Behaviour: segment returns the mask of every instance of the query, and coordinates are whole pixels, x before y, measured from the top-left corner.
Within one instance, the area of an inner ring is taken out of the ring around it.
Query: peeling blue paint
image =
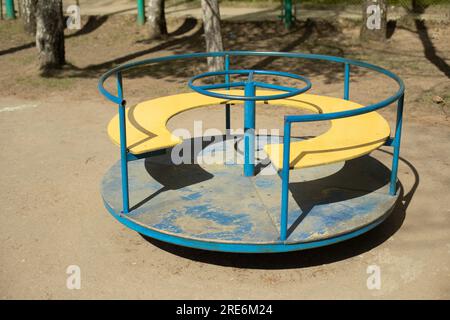
[[[133,209],[130,214],[120,218],[121,202],[120,163],[115,164],[106,174],[102,183],[102,193],[107,209],[122,222],[148,234],[162,233],[168,236],[173,243],[186,242],[202,248],[220,248],[235,245],[241,250],[254,252],[272,250],[270,246],[276,251],[290,251],[278,245],[292,245],[304,248],[327,244],[358,234],[360,230],[365,230],[379,223],[393,207],[397,198],[388,194],[388,184],[384,182],[371,191],[364,191],[339,176],[347,166],[340,166],[340,171],[317,167],[309,172],[317,179],[311,181],[303,178],[306,170],[291,171],[292,186],[296,193],[289,193],[289,207],[288,226],[293,227],[285,244],[279,241],[279,232],[281,183],[278,175],[249,178],[242,176],[242,167],[238,165],[200,165],[208,174],[207,179],[193,178],[194,183],[185,183],[190,177],[167,175],[177,179],[166,186],[152,177],[152,173],[147,171],[144,162],[149,160],[140,159],[129,163],[130,189],[130,205]],[[364,168],[364,163],[359,166],[362,171],[351,172],[355,177],[364,173],[364,169],[370,173],[372,181],[378,179],[375,169]],[[326,182],[334,175],[338,175],[332,182]],[[338,187],[343,182],[347,183],[347,187]],[[165,176],[163,172],[158,172],[157,177]],[[315,183],[324,184],[319,189]]]
[[[268,179],[255,179],[255,185],[259,188],[267,188],[269,189],[274,187],[274,182],[272,178],[272,180]]]
[[[184,200],[190,201],[199,199],[202,195],[200,192],[194,192],[196,193],[192,193],[186,196],[185,196],[180,197]]]

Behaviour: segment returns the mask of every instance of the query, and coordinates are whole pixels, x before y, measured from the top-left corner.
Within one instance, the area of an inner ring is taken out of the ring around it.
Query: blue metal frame
[[[228,102],[225,107],[225,127],[227,136],[230,132],[231,126],[231,112],[230,108],[231,106]],[[230,63],[230,59],[229,55],[226,55],[225,58],[225,71],[228,71],[229,69]],[[226,73],[225,78],[225,83],[228,84],[230,83],[230,74],[228,73]],[[230,90],[230,87],[227,87],[228,90]]]
[[[404,93],[397,102],[397,108],[396,127],[394,139],[393,138],[392,142],[388,145],[394,147],[394,151],[392,165],[390,183],[390,194],[395,196],[396,192],[398,165],[399,156],[400,152],[401,136],[403,117]]]
[[[128,166],[127,162],[128,160],[127,155],[128,153],[126,139],[126,111],[125,107],[126,103],[123,97],[123,88],[122,73],[118,71],[116,75],[118,97],[120,98],[120,102],[118,108],[119,115],[120,133],[120,139],[121,161],[122,189],[123,209],[123,213],[129,213],[129,199],[128,176]]]
[[[344,98],[345,100],[349,100],[349,96],[350,80],[350,67],[349,63],[345,63],[344,76]]]
[[[287,121],[284,122],[283,145],[283,167],[281,175],[282,181],[282,196],[281,203],[280,236],[280,240],[284,241],[287,237],[287,233],[288,225],[287,227],[288,215],[288,198],[289,182],[290,148],[291,123]]]
[[[397,101],[397,114],[394,138],[389,137],[384,145],[394,147],[389,193],[394,196],[397,191],[397,177],[401,138],[405,87],[403,81],[394,73],[378,66],[364,62],[338,57],[312,54],[277,52],[229,51],[223,52],[195,53],[161,57],[149,59],[122,65],[110,70],[101,76],[99,80],[98,89],[105,97],[119,106],[121,153],[123,209],[124,214],[129,213],[129,206],[127,162],[154,154],[132,155],[127,149],[126,140],[125,102],[123,94],[122,72],[140,66],[176,60],[215,57],[225,57],[225,70],[196,76],[189,83],[192,89],[192,81],[206,76],[219,75],[225,75],[225,84],[199,87],[194,86],[198,92],[209,95],[230,100],[245,100],[250,120],[251,114],[250,102],[254,104],[258,100],[280,99],[299,94],[299,92],[287,90],[291,88],[267,84],[253,83],[252,86],[262,86],[266,88],[288,91],[285,95],[255,97],[247,83],[230,83],[230,74],[248,74],[252,72],[259,74],[279,75],[301,80],[307,84],[305,88],[298,89],[306,91],[311,87],[311,83],[306,78],[288,73],[260,70],[230,70],[229,60],[231,56],[250,56],[295,58],[328,61],[344,64],[344,99],[349,100],[350,84],[350,65],[369,69],[383,74],[397,82],[399,88],[395,94],[377,103],[356,109],[331,113],[319,114],[291,115],[284,118],[283,159],[283,167],[281,171],[282,184],[280,237],[280,241],[285,241],[287,237],[289,173],[290,169],[290,136],[292,123],[331,120],[359,115],[378,110]],[[181,239],[167,239],[146,228],[134,224],[125,218],[117,215],[112,209],[107,208],[120,221],[133,229],[158,239],[178,244],[211,250],[226,251],[239,251],[232,248],[222,249],[215,244],[202,243],[190,244]],[[229,88],[244,85],[249,94],[245,96],[222,95],[207,91],[214,88]],[[335,238],[326,240],[320,245],[324,245],[344,240],[367,231],[382,221],[381,220],[357,231]],[[117,96],[113,95],[104,88],[105,81],[113,75],[117,76]],[[308,248],[307,244],[290,245],[286,249],[282,244],[278,244],[274,251],[287,251]],[[230,118],[229,105],[226,104],[226,129],[230,129]],[[312,243],[309,247],[319,246],[317,243]],[[246,127],[251,127],[252,123],[246,123]],[[272,251],[272,247],[267,250]]]

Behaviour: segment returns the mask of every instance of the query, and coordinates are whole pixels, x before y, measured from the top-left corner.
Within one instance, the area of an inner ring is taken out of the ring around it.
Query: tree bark
[[[21,19],[22,19],[25,31],[30,34],[35,35],[36,31],[36,4],[37,0],[21,0],[19,5],[21,13]]]
[[[360,37],[361,41],[365,42],[370,41],[375,41],[380,42],[385,41],[387,36],[386,32],[387,22],[387,0],[363,0],[362,11],[363,9],[363,22],[361,28]]]
[[[65,64],[64,26],[64,20],[62,8],[62,0],[37,0],[36,5],[36,44],[39,54],[39,71],[44,75],[50,71],[51,69],[58,68]]]
[[[424,13],[425,9],[426,9],[427,5],[423,4],[422,1],[418,0],[412,0],[412,12],[415,13]]]
[[[148,9],[148,18],[149,38],[154,39],[163,38],[168,35],[166,22],[165,15],[165,0],[149,0]]]
[[[221,30],[220,21],[220,13],[218,0],[201,0],[201,4],[203,16],[203,22],[204,32],[206,44],[206,48],[207,52],[212,52],[223,51],[223,46]],[[207,59],[209,71],[214,71],[223,70],[224,66],[224,61],[223,57],[210,57]]]

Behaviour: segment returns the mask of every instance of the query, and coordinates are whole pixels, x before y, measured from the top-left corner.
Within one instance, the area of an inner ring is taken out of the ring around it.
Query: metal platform
[[[230,137],[226,140],[204,146],[197,140],[185,140],[179,149],[170,149],[166,154],[129,162],[130,214],[121,214],[122,204],[120,161],[112,166],[105,175],[102,184],[102,193],[105,205],[110,213],[129,228],[153,238],[180,245],[207,250],[233,252],[278,252],[299,250],[327,245],[357,236],[373,228],[382,222],[394,208],[398,197],[389,194],[390,170],[372,156],[366,156],[340,163],[292,171],[289,186],[288,232],[286,241],[280,241],[281,179],[266,157],[262,147],[268,143],[279,143],[279,137],[258,136],[257,141],[257,174],[253,177],[244,177],[242,171],[242,138]],[[172,160],[171,152],[179,152],[180,148],[199,146],[200,149],[191,160],[198,163],[175,165]]]

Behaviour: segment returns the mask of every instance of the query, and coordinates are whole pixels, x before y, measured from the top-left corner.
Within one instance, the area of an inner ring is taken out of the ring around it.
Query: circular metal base
[[[122,214],[120,161],[107,171],[102,183],[102,194],[105,206],[112,215],[129,228],[150,237],[163,241],[184,246],[215,251],[253,253],[293,251],[328,245],[357,236],[370,230],[382,222],[394,208],[398,197],[388,194],[390,170],[373,157],[367,156],[337,164],[291,171],[289,201],[288,237],[286,241],[279,241],[280,227],[281,179],[265,157],[262,147],[267,143],[277,143],[279,138],[259,136],[257,140],[258,151],[257,175],[253,177],[243,177],[242,168],[241,141],[237,138],[220,141],[220,137],[205,147],[196,140],[185,140],[183,144],[162,155],[129,162],[130,214]],[[200,146],[192,164],[186,164],[186,150],[195,149],[195,145]],[[179,161],[180,154],[185,164],[176,165]]]

